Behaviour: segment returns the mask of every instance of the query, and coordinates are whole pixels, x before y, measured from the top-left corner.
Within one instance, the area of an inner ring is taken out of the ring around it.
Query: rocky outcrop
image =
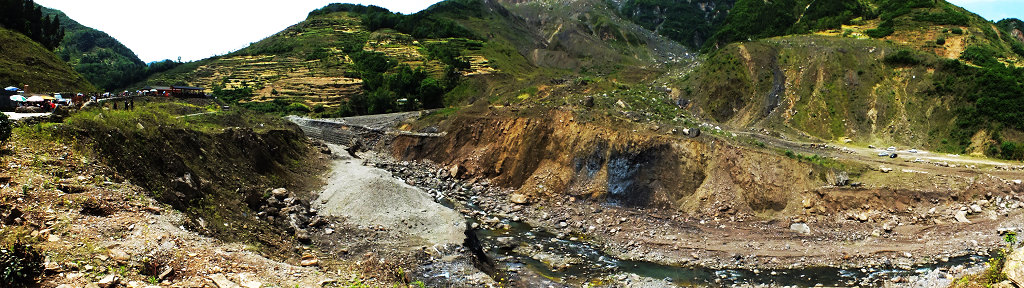
[[[1006,274],[1007,278],[1017,285],[1019,287],[1024,286],[1024,249],[1017,249],[1007,256],[1002,272]]]

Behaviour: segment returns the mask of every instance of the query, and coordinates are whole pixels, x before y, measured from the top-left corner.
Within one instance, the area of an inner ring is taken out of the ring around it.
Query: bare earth
[[[332,171],[328,177],[327,184],[317,201],[323,214],[345,218],[352,224],[366,226],[386,226],[402,234],[413,235],[421,238],[431,245],[442,244],[452,244],[461,245],[465,239],[465,220],[456,212],[437,203],[425,192],[395,179],[386,171],[365,166],[362,160],[351,158],[347,152],[339,146],[330,145],[332,152],[336,155],[346,155],[336,159],[332,165]]]

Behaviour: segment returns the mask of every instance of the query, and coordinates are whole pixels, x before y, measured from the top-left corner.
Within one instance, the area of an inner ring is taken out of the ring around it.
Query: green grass
[[[30,85],[30,92],[36,93],[47,92],[88,92],[97,90],[94,86],[60,59],[52,52],[23,35],[4,28],[0,28],[0,58],[0,81],[4,87],[9,86],[21,87],[25,85]]]

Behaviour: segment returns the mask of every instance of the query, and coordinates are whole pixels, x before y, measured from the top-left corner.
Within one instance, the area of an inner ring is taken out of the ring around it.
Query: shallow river
[[[600,279],[614,278],[620,275],[632,274],[682,286],[727,286],[747,284],[757,285],[811,287],[816,285],[833,286],[878,286],[897,277],[920,276],[925,275],[937,269],[948,269],[955,266],[975,266],[986,260],[980,256],[968,256],[953,258],[946,262],[908,269],[891,267],[882,269],[871,268],[859,269],[819,268],[764,270],[757,271],[736,269],[717,270],[705,268],[690,268],[665,265],[649,262],[616,259],[600,251],[598,247],[584,242],[561,239],[554,234],[527,224],[502,219],[502,223],[509,224],[510,229],[493,230],[479,229],[474,231],[486,254],[495,262],[500,270],[529,269],[547,278],[570,285],[580,285]],[[550,262],[558,262],[559,268],[553,268]]]

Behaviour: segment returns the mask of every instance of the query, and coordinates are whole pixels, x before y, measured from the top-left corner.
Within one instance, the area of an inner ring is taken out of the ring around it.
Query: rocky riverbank
[[[798,273],[802,270],[827,267],[869,277],[842,280],[841,285],[878,285],[884,283],[906,286],[941,283],[976,270],[980,260],[1000,244],[999,229],[1022,221],[1016,210],[1022,206],[1019,198],[1007,196],[982,200],[960,207],[931,208],[915,221],[901,222],[902,214],[874,213],[863,220],[856,215],[838,215],[833,218],[797,221],[811,231],[800,231],[788,222],[762,220],[752,215],[734,215],[714,216],[688,215],[663,209],[638,209],[568,197],[564,199],[537,199],[518,194],[515,190],[491,185],[487,179],[473,178],[458,166],[440,167],[431,162],[396,161],[382,156],[367,164],[387,170],[410,185],[421,187],[439,201],[452,200],[463,214],[476,219],[470,229],[508,230],[517,222],[548,230],[555,238],[592,244],[602,252],[618,259],[714,270],[736,270],[762,279],[787,278],[782,273]],[[579,259],[544,252],[522,250],[557,270],[579,264]],[[632,274],[602,276],[603,281],[639,283]],[[530,243],[504,243],[499,239],[497,246],[528,250]],[[975,220],[970,224],[957,222],[961,210]],[[924,274],[904,272],[927,267]],[[726,282],[710,280],[710,284]]]

